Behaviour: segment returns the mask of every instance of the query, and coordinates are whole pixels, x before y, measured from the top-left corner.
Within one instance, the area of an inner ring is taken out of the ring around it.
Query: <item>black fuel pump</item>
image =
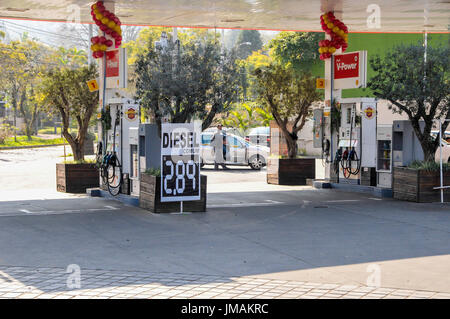
[[[119,108],[117,110],[113,128],[113,146],[111,152],[106,152],[101,162],[100,169],[100,174],[102,178],[103,183],[107,186],[109,193],[114,196],[118,195],[120,191],[120,187],[123,181],[122,178],[122,166],[118,157],[115,151],[116,137],[116,129],[120,124],[121,112]]]

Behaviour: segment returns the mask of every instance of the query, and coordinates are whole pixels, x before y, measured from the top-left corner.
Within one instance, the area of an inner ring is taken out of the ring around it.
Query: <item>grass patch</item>
[[[61,135],[61,127],[57,127],[56,129],[56,133],[55,134],[54,127],[45,127],[43,128],[38,130],[38,134],[43,135],[56,134]],[[76,134],[78,130],[75,128],[69,128],[69,133],[73,133]]]
[[[11,147],[29,146],[50,145],[62,144],[65,143],[65,139],[63,138],[49,139],[40,138],[35,136],[32,136],[32,140],[30,142],[27,137],[28,136],[17,136],[17,141],[18,142],[14,141],[14,137],[7,138],[3,144],[0,144],[0,148]]]
[[[52,127],[45,127],[45,128],[38,130],[38,134],[41,135],[54,135],[54,128]],[[86,134],[95,140],[93,141],[98,141],[98,135],[97,133],[93,133],[89,132]],[[78,129],[76,128],[69,128],[69,133],[73,135],[74,136],[78,133]],[[61,127],[57,127],[56,133],[57,135],[61,135]]]

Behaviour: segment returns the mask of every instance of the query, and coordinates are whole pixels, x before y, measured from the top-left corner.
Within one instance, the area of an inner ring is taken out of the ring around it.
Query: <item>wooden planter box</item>
[[[440,186],[440,175],[439,171],[435,172],[431,172],[423,170],[414,169],[403,167],[393,167],[393,185],[392,189],[393,193],[393,198],[400,200],[428,203],[431,202],[440,202],[440,191],[432,188]],[[444,171],[444,186],[450,185],[450,171]],[[444,189],[444,201],[450,201],[450,189]]]
[[[87,188],[99,187],[99,172],[95,165],[96,164],[71,164],[57,163],[56,166],[56,175],[57,191],[61,192],[72,193],[85,193]]]
[[[287,159],[269,158],[268,162],[267,175],[267,183],[271,184],[284,185],[306,185],[306,180],[315,178],[315,158],[303,158]]]
[[[163,213],[180,212],[180,202],[161,202],[161,177],[157,177],[149,174],[141,173],[140,178],[140,185],[139,206],[144,209],[146,209],[154,213]],[[207,184],[207,177],[201,174],[201,199],[197,201],[189,201],[183,202],[183,211],[188,212],[206,212]]]

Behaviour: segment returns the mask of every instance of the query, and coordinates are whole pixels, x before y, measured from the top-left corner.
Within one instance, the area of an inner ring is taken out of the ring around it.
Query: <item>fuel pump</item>
[[[358,178],[359,180],[360,162],[360,122],[357,117],[356,103],[341,103],[341,126],[339,129],[339,143],[338,147],[340,150],[340,160],[339,177],[347,180],[351,180],[352,183],[359,183]]]
[[[120,193],[136,195],[138,192],[136,180],[139,180],[137,156],[138,143],[137,132],[139,125],[139,105],[133,99],[123,98],[111,98],[108,102],[105,112],[102,116],[102,121],[105,132],[105,145],[99,144],[99,148],[104,148],[104,154],[99,164],[101,178],[103,186],[107,188],[111,195],[115,196]],[[98,154],[102,154],[99,149]]]

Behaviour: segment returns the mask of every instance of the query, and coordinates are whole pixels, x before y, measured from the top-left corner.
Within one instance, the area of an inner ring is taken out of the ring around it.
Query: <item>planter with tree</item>
[[[439,163],[433,162],[413,162],[407,167],[393,167],[393,185],[392,190],[394,199],[425,203],[428,202],[440,202],[441,199],[440,190],[436,190],[435,187],[440,185],[440,167]],[[444,185],[450,185],[450,167],[446,162],[443,166],[443,181]],[[450,189],[443,189],[444,201],[450,201]]]
[[[439,146],[439,134],[433,138],[432,129],[438,129],[437,121],[442,119],[442,130],[443,134],[450,123],[450,50],[448,46],[426,48],[421,45],[398,46],[389,51],[384,58],[375,55],[370,61],[375,74],[369,82],[369,87],[376,97],[388,100],[391,104],[391,108],[394,113],[406,113],[423,150],[424,158],[423,167],[434,167],[436,152]],[[432,176],[440,173],[427,171],[426,169],[408,168],[393,168],[393,196],[400,199],[418,201],[427,200],[433,197],[430,193],[421,197],[420,192],[432,184],[436,187],[440,185],[439,180]],[[439,196],[440,190],[426,190]],[[402,189],[410,195],[402,195]]]
[[[56,166],[57,176],[57,190],[63,192],[80,193],[85,192],[87,188],[95,187],[99,187],[99,174],[95,164],[84,160],[85,143],[88,132],[89,122],[98,105],[98,93],[89,91],[86,82],[97,77],[96,67],[92,65],[88,67],[81,67],[76,69],[64,68],[56,68],[50,71],[45,75],[40,89],[43,95],[44,102],[49,112],[57,112],[61,116],[62,122],[62,135],[67,141],[71,148],[74,159],[73,162],[58,163]],[[69,134],[69,125],[71,120],[75,120],[77,124],[77,131],[76,135]]]
[[[137,56],[135,66],[135,74],[136,98],[141,101],[141,106],[148,117],[153,119],[159,128],[159,134],[161,134],[161,124],[164,119],[171,123],[188,123],[194,120],[202,120],[202,130],[209,127],[215,118],[216,114],[229,110],[236,97],[239,80],[239,70],[235,62],[236,58],[235,53],[229,52],[221,52],[221,45],[214,39],[196,31],[186,31],[191,34],[178,33],[181,42],[175,44],[170,37],[167,46],[155,49],[152,42],[148,42],[148,50]],[[159,203],[160,191],[156,176],[141,174],[141,189],[140,200],[146,208],[164,212],[171,211],[179,211],[179,206],[172,203]],[[200,202],[205,203],[202,209],[206,210],[206,176],[201,176],[202,189]],[[155,147],[159,147],[158,143],[154,143]],[[185,210],[189,210],[189,206],[185,206]]]
[[[257,69],[254,73],[257,79],[259,92],[259,97],[262,102],[272,114],[277,127],[279,131],[279,136],[285,140],[287,148],[287,156],[280,156],[277,151],[269,157],[268,165],[267,182],[273,184],[298,185],[302,185],[306,184],[306,179],[315,178],[315,158],[300,158],[297,154],[297,145],[298,133],[303,127],[306,121],[311,115],[311,107],[312,103],[320,99],[320,94],[316,89],[315,78],[306,72],[297,75],[291,67],[287,67],[280,64],[271,64],[270,66]],[[279,149],[274,140],[271,140],[271,149]]]
[[[141,208],[146,209],[154,213],[163,213],[180,212],[180,202],[161,202],[161,174],[159,169],[149,169],[140,174],[140,182],[139,205]],[[206,212],[207,177],[203,175],[201,177],[201,191],[200,200],[183,202],[183,211],[192,212]]]

